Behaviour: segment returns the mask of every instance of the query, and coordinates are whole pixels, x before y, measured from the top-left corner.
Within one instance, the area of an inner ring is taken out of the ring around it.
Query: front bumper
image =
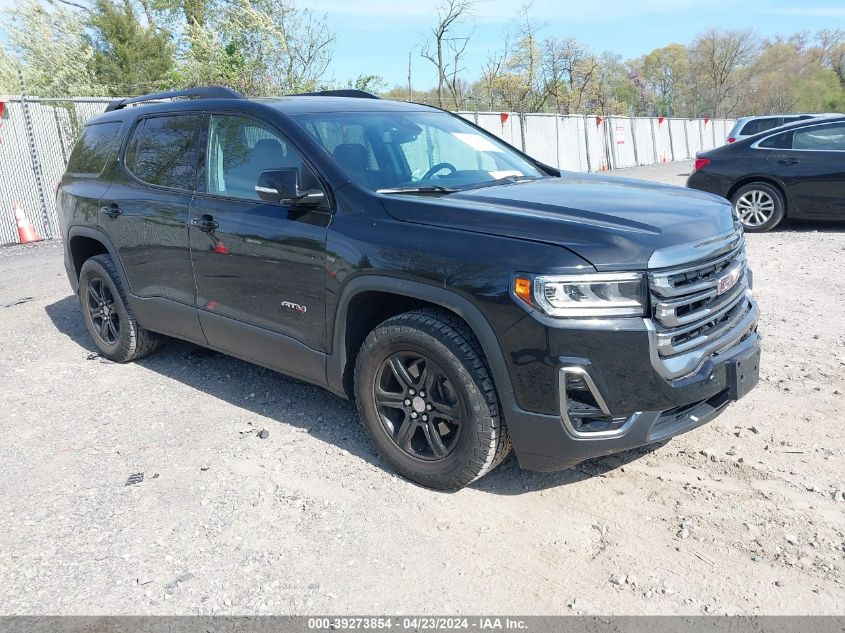
[[[710,355],[703,358],[696,371],[679,379],[670,379],[651,354],[642,355],[637,365],[624,370],[584,358],[557,356],[556,411],[554,415],[526,411],[515,402],[506,407],[505,417],[520,466],[528,470],[549,471],[565,469],[585,460],[660,442],[703,425],[717,416],[733,401],[749,390],[740,385],[736,370],[739,359],[752,359],[755,376],[759,365],[760,339],[756,331],[758,308],[750,298],[751,306],[748,317],[731,339],[722,341],[720,346],[709,351]],[[619,417],[624,422],[608,431],[579,432],[568,418],[564,386],[559,377],[568,372],[584,375],[603,412]],[[641,341],[643,332],[630,331],[625,338]],[[647,346],[653,349],[653,341]]]

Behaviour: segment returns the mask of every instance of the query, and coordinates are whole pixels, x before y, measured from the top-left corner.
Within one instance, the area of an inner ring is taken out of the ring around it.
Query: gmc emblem
[[[735,286],[740,276],[740,270],[737,269],[719,279],[717,285],[717,293],[720,295],[728,291]]]

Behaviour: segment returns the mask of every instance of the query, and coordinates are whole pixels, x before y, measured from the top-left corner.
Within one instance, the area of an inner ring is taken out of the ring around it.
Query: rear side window
[[[749,136],[764,132],[779,126],[782,124],[782,119],[777,117],[770,118],[764,118],[752,120],[746,123],[741,132],[742,135]]]
[[[131,134],[125,155],[125,164],[128,170],[140,180],[149,184],[183,190],[194,190],[198,163],[198,135],[200,127],[201,115],[190,115],[170,115],[147,118],[138,123]]]
[[[771,136],[759,142],[758,146],[762,148],[779,149],[791,149],[792,147],[793,131],[789,131]]]
[[[116,140],[122,124],[121,122],[109,123],[93,124],[85,127],[80,138],[74,147],[68,161],[67,172],[76,175],[98,176],[103,170]]]

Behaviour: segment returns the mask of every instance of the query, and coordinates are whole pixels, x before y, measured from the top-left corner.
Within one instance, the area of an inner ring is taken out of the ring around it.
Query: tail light
[[[736,140],[736,138],[734,137],[728,137],[727,140],[728,143],[730,144],[735,142]]]
[[[699,171],[711,163],[710,159],[706,158],[696,158],[694,166],[695,171]]]

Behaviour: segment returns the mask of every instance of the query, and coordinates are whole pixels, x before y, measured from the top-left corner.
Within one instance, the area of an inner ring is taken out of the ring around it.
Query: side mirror
[[[313,190],[299,191],[299,170],[295,168],[265,170],[260,175],[255,190],[260,199],[268,202],[292,205],[311,206],[317,206],[323,203],[326,195],[320,190]]]

